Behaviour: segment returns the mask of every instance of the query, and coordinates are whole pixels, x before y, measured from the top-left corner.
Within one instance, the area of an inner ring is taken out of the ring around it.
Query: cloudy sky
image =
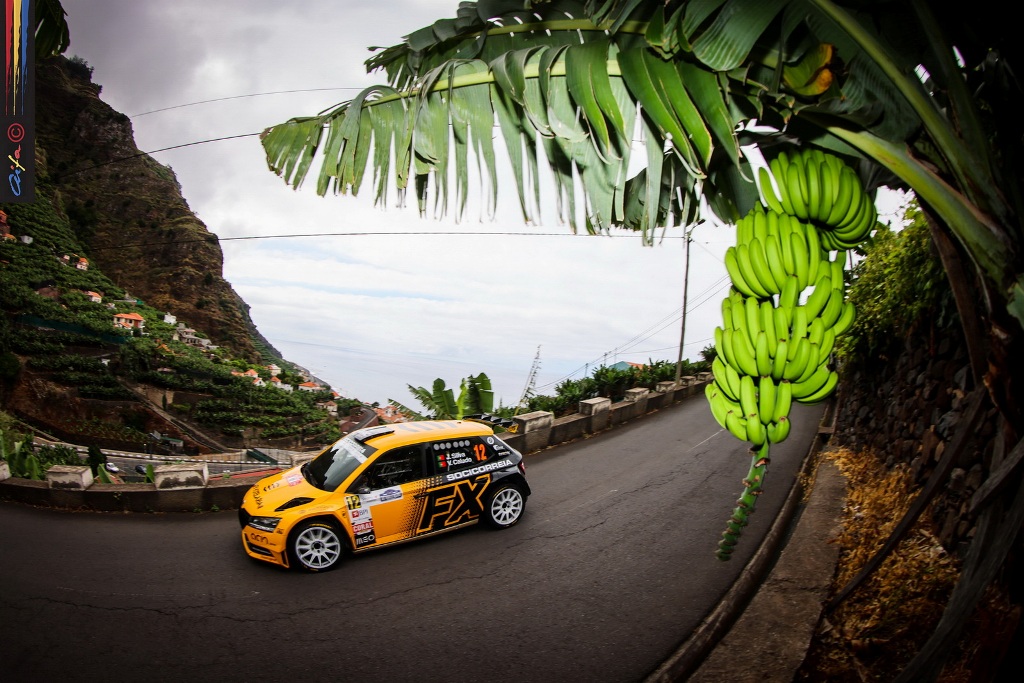
[[[461,378],[485,371],[504,405],[518,404],[539,351],[536,393],[553,395],[558,381],[588,375],[595,367],[620,361],[676,360],[679,350],[686,258],[680,228],[653,247],[643,247],[638,236],[622,233],[611,236],[574,235],[549,209],[536,225],[523,224],[511,183],[500,186],[496,219],[481,215],[480,202],[473,202],[462,221],[420,217],[415,207],[374,207],[370,182],[359,196],[317,196],[312,183],[296,191],[268,170],[256,133],[292,117],[315,114],[385,79],[364,69],[369,47],[397,45],[405,35],[438,19],[454,16],[458,0],[324,1],[285,3],[274,0],[183,0],[155,3],[132,0],[64,0],[72,40],[67,54],[87,60],[104,101],[131,118],[138,147],[173,168],[192,211],[223,241],[224,276],[250,306],[255,325],[291,361],[304,366],[344,396],[383,403],[391,399],[417,406],[406,385],[429,387],[438,376],[457,389]],[[684,357],[693,360],[710,344],[727,284],[722,255],[735,236],[729,227],[708,224],[695,228],[691,245]]]

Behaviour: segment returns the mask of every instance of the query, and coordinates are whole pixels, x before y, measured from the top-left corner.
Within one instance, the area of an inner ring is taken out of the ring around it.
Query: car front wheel
[[[496,489],[494,493],[489,497],[485,512],[485,520],[493,528],[502,529],[510,527],[517,523],[522,516],[525,506],[525,498],[520,490],[511,485],[505,485]]]
[[[332,524],[321,521],[311,521],[299,525],[289,542],[289,552],[293,566],[312,572],[329,570],[336,566],[342,557],[343,545],[338,529]]]

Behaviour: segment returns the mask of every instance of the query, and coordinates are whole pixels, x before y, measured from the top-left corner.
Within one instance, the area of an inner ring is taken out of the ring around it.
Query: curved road
[[[702,394],[601,435],[528,456],[527,473],[534,491],[521,524],[497,533],[481,526],[350,559],[334,572],[311,575],[283,571],[248,559],[241,550],[236,513],[141,515],[70,513],[0,503],[0,679],[7,683],[26,681],[318,681],[639,681],[653,671],[700,622],[729,588],[777,513],[819,425],[821,409],[795,406],[791,438],[773,449],[767,487],[730,563],[714,559],[717,541],[739,493],[748,464],[745,446],[715,424]]]

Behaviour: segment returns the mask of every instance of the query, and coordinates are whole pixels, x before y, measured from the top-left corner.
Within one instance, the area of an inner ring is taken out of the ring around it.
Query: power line
[[[578,237],[613,238],[637,238],[637,234],[582,235],[570,232],[543,233],[516,231],[451,231],[380,231],[334,232],[266,235],[254,235],[230,237],[219,237],[213,232],[204,237],[181,239],[175,239],[157,242],[149,240],[131,243],[122,243],[115,245],[90,247],[89,252],[144,246],[161,246],[200,242],[218,242],[253,240],[301,238],[389,236],[507,236],[530,237]],[[682,236],[673,236],[666,239],[682,239]]]
[[[544,384],[536,388],[543,389],[556,385],[573,377],[582,371],[586,371],[591,365],[596,365],[609,355],[624,353],[629,350],[618,347],[610,351],[556,380]],[[708,302],[712,296],[718,292],[723,284],[729,279],[727,275],[720,278],[705,289],[698,297],[704,297],[691,308],[696,309]],[[640,341],[647,339],[668,326],[673,324],[681,318],[681,313],[673,311],[674,318],[665,323],[661,328],[644,337]],[[689,342],[689,346],[699,342]],[[632,343],[635,337],[625,344]],[[646,352],[632,352],[636,353],[648,353]],[[678,348],[673,345],[673,349]]]
[[[325,88],[314,88],[271,91],[222,97],[179,104],[134,114],[128,115],[131,117],[140,117],[150,114],[203,104],[239,99],[281,94],[289,94],[309,92],[348,90],[359,90],[362,88],[352,87],[327,87]]]
[[[60,180],[66,177],[105,166],[165,151],[214,142],[257,136],[261,133],[247,133],[202,140],[190,142],[145,152],[139,152],[135,154],[115,158],[95,165],[72,171],[54,177],[55,180]]]

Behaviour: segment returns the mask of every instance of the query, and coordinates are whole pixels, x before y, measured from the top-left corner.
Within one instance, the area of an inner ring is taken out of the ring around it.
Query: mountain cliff
[[[59,207],[88,260],[118,285],[155,308],[172,312],[216,343],[253,362],[276,360],[281,356],[258,332],[249,316],[247,305],[222,276],[223,255],[216,237],[190,210],[172,170],[140,151],[135,144],[131,122],[100,99],[101,86],[91,83],[91,69],[83,62],[59,57],[40,61],[37,70],[37,156],[39,171],[38,201],[48,201]]]
[[[359,401],[342,399],[285,358],[255,329],[246,304],[223,277],[223,255],[217,238],[190,210],[172,170],[137,149],[130,120],[100,100],[101,87],[91,81],[91,70],[83,60],[54,57],[37,62],[36,201],[0,205],[0,407],[41,432],[75,443],[128,450],[163,449],[171,442],[187,453],[266,446],[282,448],[317,447],[334,440],[338,432],[337,410]]]

